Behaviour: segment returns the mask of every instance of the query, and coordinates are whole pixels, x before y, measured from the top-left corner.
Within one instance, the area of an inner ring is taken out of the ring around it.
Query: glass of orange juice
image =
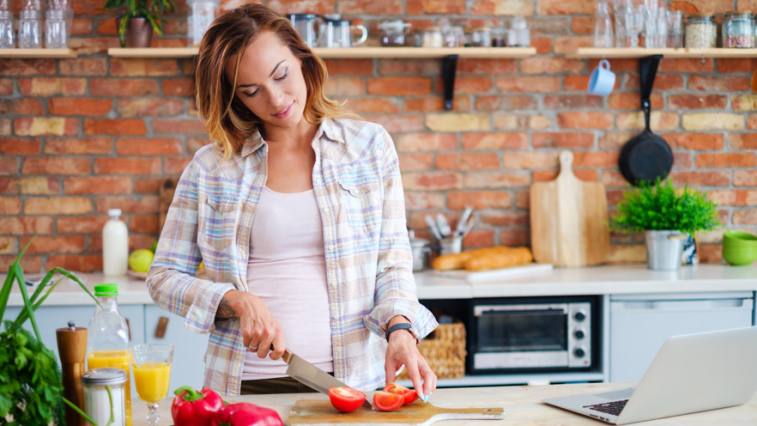
[[[151,426],[158,425],[160,420],[158,410],[159,402],[166,398],[169,389],[170,375],[173,353],[173,345],[152,343],[133,345],[132,369],[136,388],[139,398],[146,402],[148,407],[147,424]]]

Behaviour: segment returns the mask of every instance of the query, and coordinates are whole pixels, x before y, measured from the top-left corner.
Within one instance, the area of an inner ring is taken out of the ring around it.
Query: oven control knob
[[[574,356],[577,358],[583,358],[586,354],[584,349],[580,348],[576,348],[574,351]]]
[[[574,337],[577,339],[583,339],[585,336],[585,334],[583,330],[576,330],[574,333]]]
[[[579,311],[574,314],[574,319],[579,322],[584,320],[586,319],[586,315],[583,311]]]

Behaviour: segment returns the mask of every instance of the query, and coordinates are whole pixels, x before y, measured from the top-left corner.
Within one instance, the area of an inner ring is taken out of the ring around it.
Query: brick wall
[[[521,60],[460,60],[454,112],[442,112],[440,66],[438,60],[329,60],[329,93],[368,119],[384,124],[394,137],[402,161],[410,225],[424,233],[423,215],[441,211],[454,221],[465,205],[476,206],[480,225],[467,237],[466,246],[528,243],[528,189],[531,182],[555,177],[558,151],[572,149],[580,177],[604,182],[613,205],[627,186],[615,166],[621,145],[641,129],[636,60],[612,60],[619,82],[613,95],[606,99],[585,95],[586,78],[597,61],[569,59],[562,55],[575,46],[591,44],[593,0],[308,0],[302,1],[274,0],[267,2],[279,11],[316,11],[363,19],[372,30],[384,18],[406,17],[417,27],[426,27],[443,14],[466,24],[496,24],[513,14],[528,15],[538,56]],[[192,106],[192,60],[109,59],[103,48],[116,45],[113,17],[98,0],[74,0],[76,60],[0,60],[0,268],[4,268],[21,246],[35,236],[25,264],[32,271],[59,265],[83,272],[100,269],[101,231],[109,207],[124,210],[132,248],[149,246],[158,233],[158,188],[162,179],[178,175],[196,149],[208,141]],[[706,190],[721,206],[722,220],[729,226],[757,231],[757,99],[749,90],[749,79],[757,64],[756,60],[664,60],[661,65],[653,97],[653,129],[669,141],[675,152],[674,181]],[[757,10],[756,0],[673,0],[673,6],[688,12],[723,12],[734,9]],[[155,45],[182,46],[186,15],[184,3],[167,21],[165,37],[154,40]],[[704,237],[703,259],[719,261],[718,232]]]

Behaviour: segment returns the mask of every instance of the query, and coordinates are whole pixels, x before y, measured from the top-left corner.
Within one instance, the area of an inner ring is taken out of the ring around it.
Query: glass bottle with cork
[[[88,327],[89,333],[87,345],[87,366],[89,370],[101,368],[117,368],[123,370],[126,375],[126,383],[124,387],[125,399],[126,425],[130,426],[132,421],[131,414],[131,400],[130,367],[131,355],[129,350],[130,340],[130,334],[126,320],[119,312],[117,303],[118,285],[109,283],[95,285],[95,294],[100,303],[89,323]]]

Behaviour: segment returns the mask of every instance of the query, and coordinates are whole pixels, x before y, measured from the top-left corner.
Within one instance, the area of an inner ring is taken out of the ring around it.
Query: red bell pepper
[[[175,396],[171,406],[171,412],[173,421],[175,426],[211,426],[213,420],[219,411],[223,409],[224,403],[220,395],[209,388],[203,388],[200,393],[189,386],[183,386],[178,388],[174,392]]]
[[[278,413],[274,410],[249,403],[241,402],[227,405],[217,414],[211,426],[285,426]]]

